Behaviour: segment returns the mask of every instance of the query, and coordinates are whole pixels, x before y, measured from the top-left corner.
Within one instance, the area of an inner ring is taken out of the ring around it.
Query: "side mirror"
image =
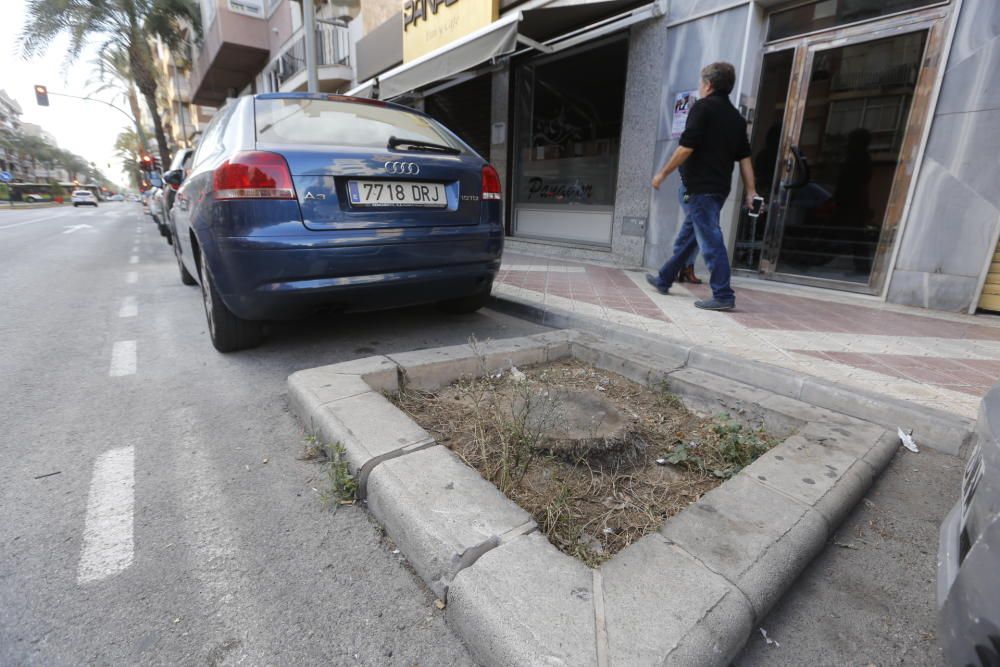
[[[168,171],[164,174],[163,179],[165,182],[177,188],[182,183],[184,175],[181,169]]]

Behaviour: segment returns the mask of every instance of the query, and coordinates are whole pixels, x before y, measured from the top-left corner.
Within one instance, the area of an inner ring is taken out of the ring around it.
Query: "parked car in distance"
[[[938,562],[937,594],[939,641],[950,663],[957,666],[993,667],[1000,664],[1000,382],[983,397],[976,426],[977,442],[967,462],[961,492],[956,503],[943,522],[940,531]]]
[[[140,195],[132,193],[130,193],[127,197],[127,201],[132,202],[138,202],[142,201],[142,199]]]
[[[71,200],[75,208],[81,205],[92,205],[97,208],[98,204],[98,201],[95,195],[89,190],[80,189],[72,191]]]
[[[182,148],[174,154],[169,170],[164,175],[164,182],[156,196],[160,201],[159,208],[162,212],[162,216],[166,230],[165,236],[168,244],[173,244],[173,226],[171,220],[171,212],[179,185],[169,182],[166,177],[171,174],[175,175],[171,180],[178,184],[183,181],[186,169],[190,166],[190,162],[194,152],[194,148]]]
[[[385,102],[316,93],[273,93],[235,98],[219,111],[204,132],[187,177],[180,186],[171,216],[176,230],[174,247],[183,282],[200,282],[211,341],[222,353],[250,347],[260,342],[262,320],[291,318],[317,311],[371,310],[434,302],[453,312],[471,312],[486,304],[499,266],[503,243],[500,183],[497,171],[448,129],[422,112]]]
[[[150,199],[150,211],[154,221],[157,225],[160,235],[166,239],[169,245],[172,243],[169,228],[167,222],[166,212],[164,198],[164,190],[170,187],[165,184],[163,188],[157,187],[153,188],[153,193]]]
[[[108,199],[111,201],[117,202],[121,202],[125,200],[125,199],[124,195],[120,194],[114,194]]]

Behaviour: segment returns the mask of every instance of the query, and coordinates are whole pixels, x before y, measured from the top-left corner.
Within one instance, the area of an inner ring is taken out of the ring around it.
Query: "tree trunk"
[[[171,158],[169,148],[159,112],[156,106],[156,86],[154,84],[151,90],[141,90],[143,96],[146,101],[153,123],[161,162],[162,170],[169,168]]]
[[[144,143],[144,133],[142,127],[142,118],[141,109],[135,91],[133,83],[130,80],[127,96],[129,107],[135,120],[137,137],[139,138],[140,143]],[[143,151],[149,147],[142,145]]]
[[[131,70],[137,87],[145,100],[153,122],[162,169],[166,170],[170,163],[170,153],[159,112],[156,103],[157,83],[155,75],[152,71],[151,56],[148,45],[140,39],[133,40],[128,50]]]

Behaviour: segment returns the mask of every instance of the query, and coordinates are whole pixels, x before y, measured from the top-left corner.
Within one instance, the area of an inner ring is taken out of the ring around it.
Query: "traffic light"
[[[37,104],[40,106],[49,106],[49,101],[48,96],[47,87],[42,85],[35,85],[35,91]]]
[[[141,158],[141,162],[143,170],[148,171],[153,168],[153,158],[147,154],[143,154]]]

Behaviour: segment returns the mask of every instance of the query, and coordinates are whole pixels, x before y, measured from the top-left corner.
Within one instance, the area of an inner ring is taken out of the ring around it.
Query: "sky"
[[[86,84],[95,78],[91,63],[95,56],[97,44],[91,44],[81,56],[67,65],[68,37],[61,36],[51,43],[45,52],[26,62],[21,56],[19,38],[26,16],[26,0],[0,0],[0,87],[19,103],[23,111],[21,121],[38,124],[55,137],[60,147],[71,151],[92,162],[111,180],[121,185],[128,185],[113,146],[118,133],[131,126],[127,117],[102,104],[49,95],[50,107],[41,107],[36,104],[34,89],[35,84],[46,85],[50,91],[86,96],[98,86]],[[127,104],[123,99],[115,100],[113,92],[92,96],[114,103],[121,109]]]

